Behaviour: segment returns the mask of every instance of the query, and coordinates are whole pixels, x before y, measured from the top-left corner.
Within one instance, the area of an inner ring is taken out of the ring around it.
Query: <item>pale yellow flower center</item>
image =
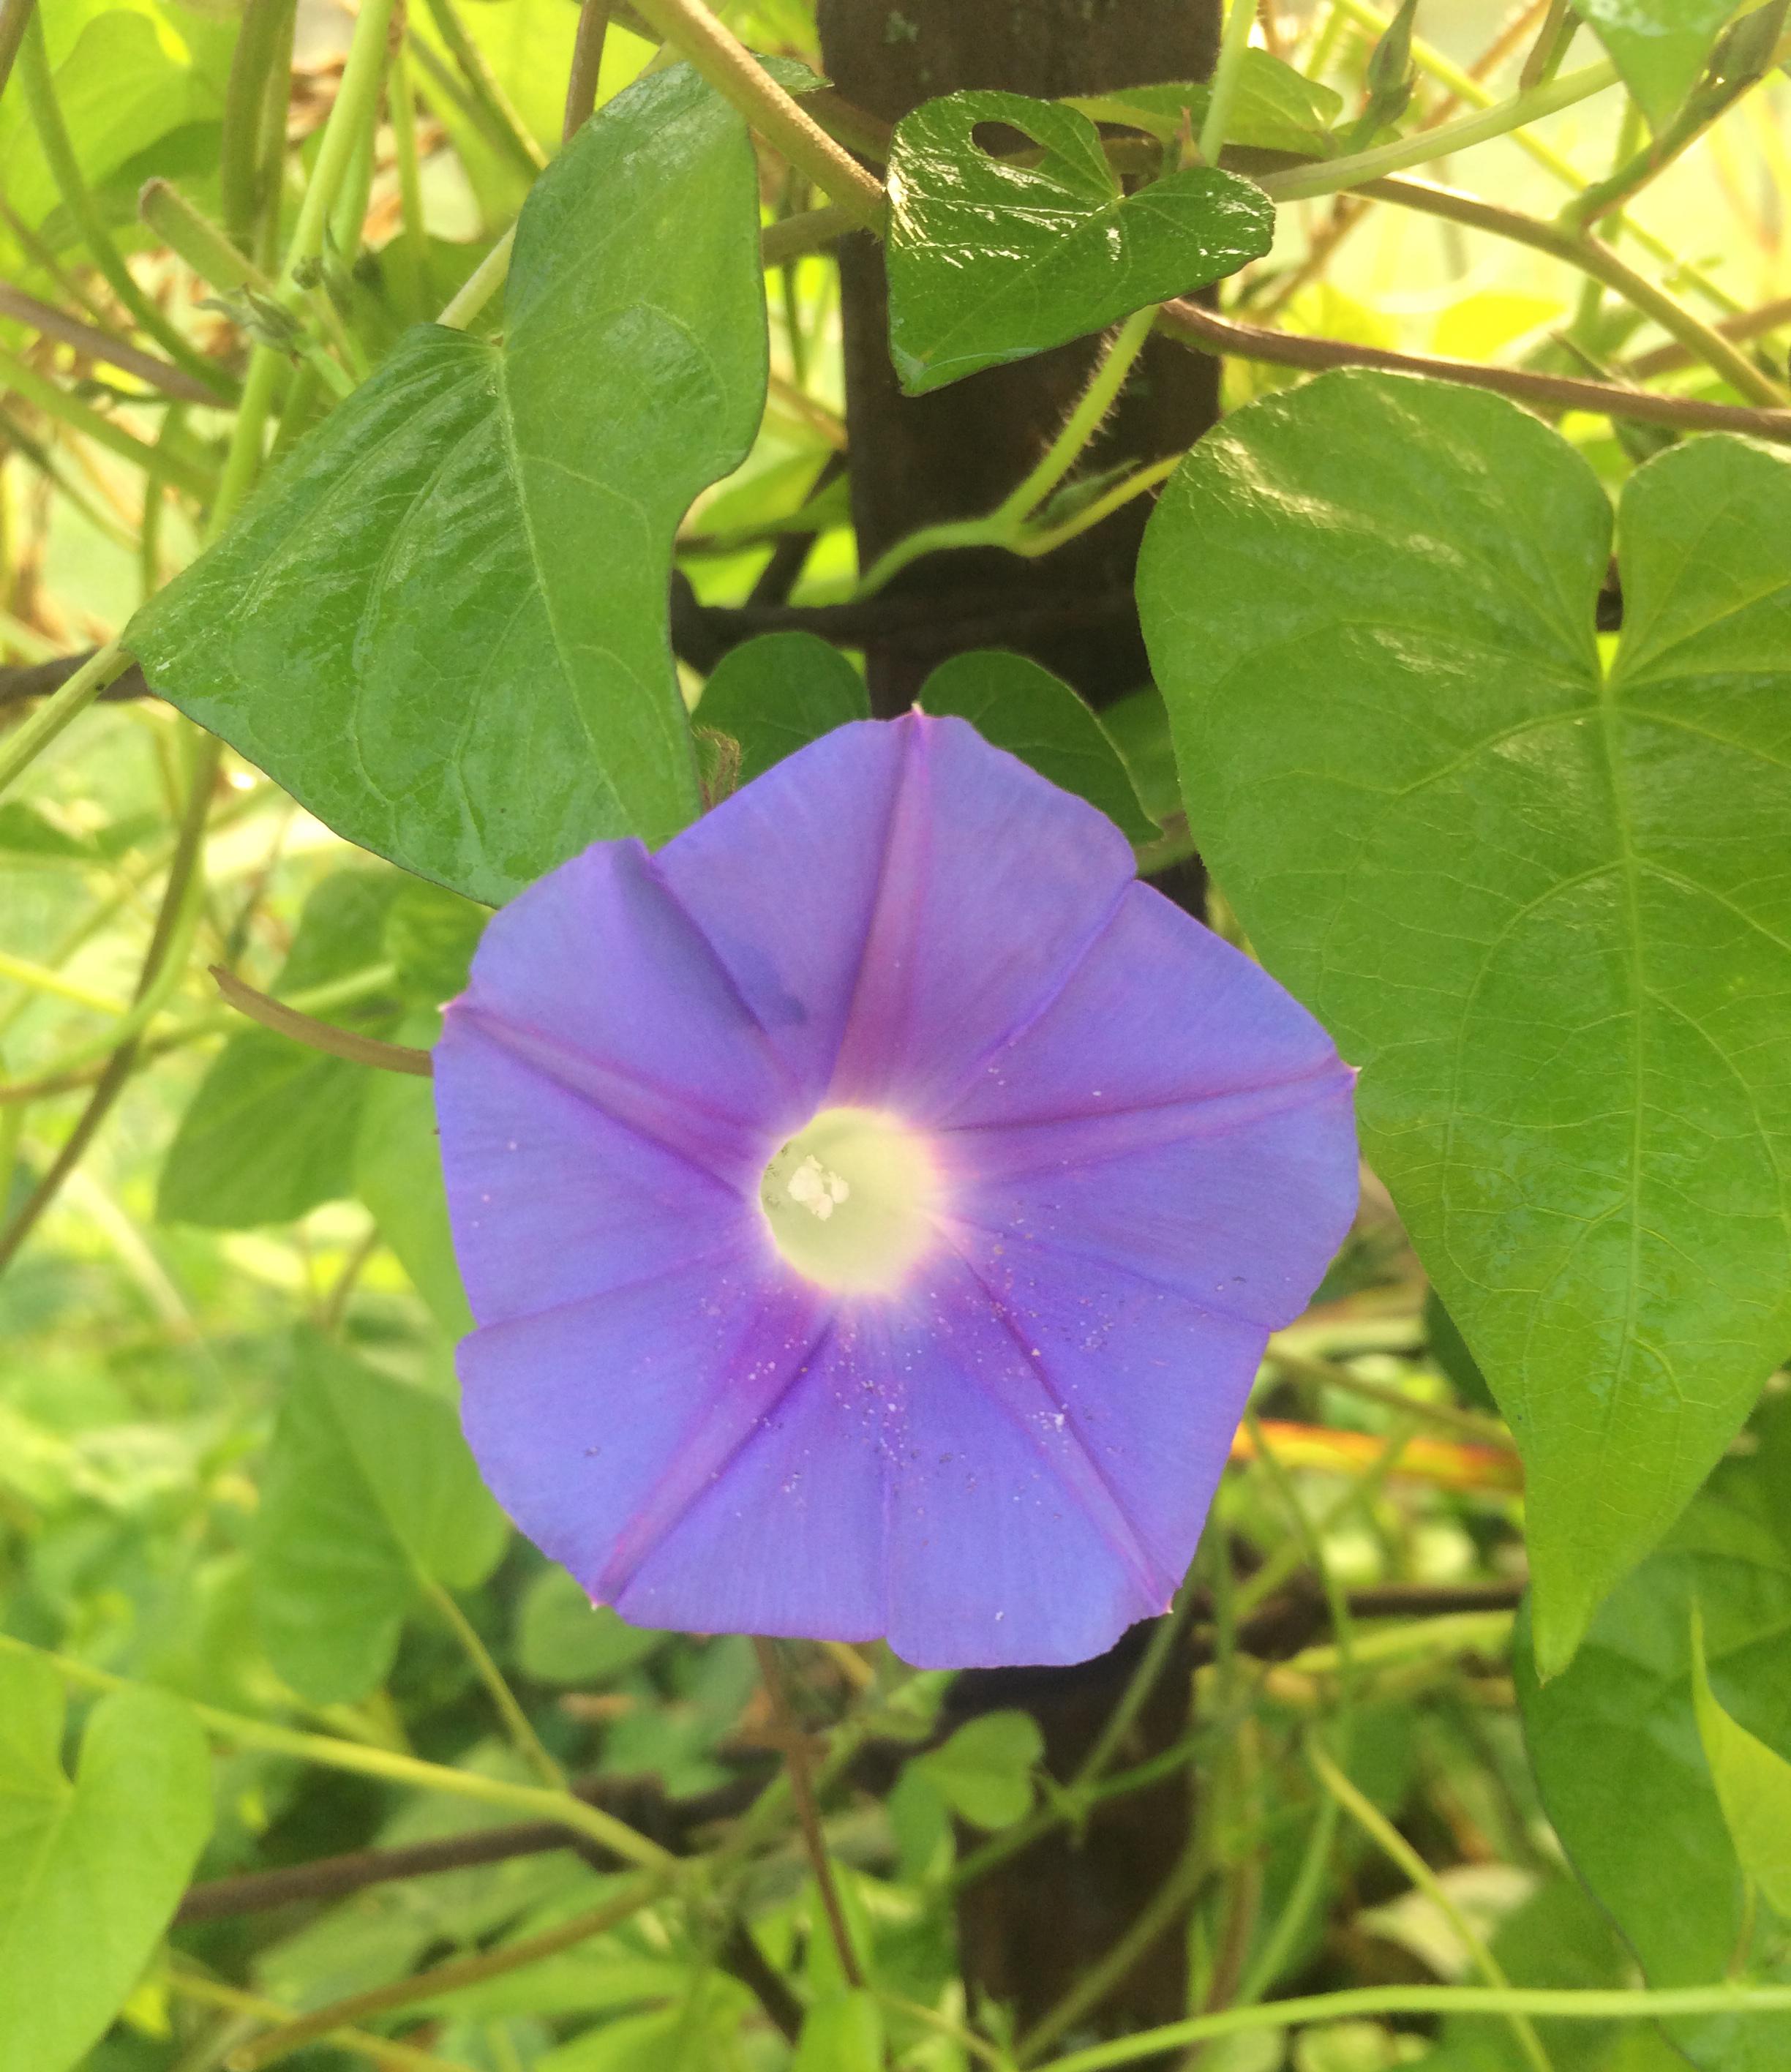
[[[774,1245],[785,1260],[811,1281],[832,1290],[887,1293],[897,1287],[931,1240],[939,1190],[935,1165],[922,1137],[887,1113],[844,1106],[824,1110],[777,1150],[764,1170],[758,1195]]]

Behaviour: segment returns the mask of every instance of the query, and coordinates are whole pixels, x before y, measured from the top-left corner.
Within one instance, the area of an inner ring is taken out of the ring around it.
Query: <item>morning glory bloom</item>
[[[856,1640],[882,1636],[910,1663],[935,1667],[1076,1662],[1168,1605],[1189,1560],[1268,1334],[1299,1314],[1352,1219],[1358,1185],[1349,1072],[1317,1022],[1251,962],[1135,878],[1131,849],[1108,820],[950,717],[846,725],[791,756],[651,855],[635,841],[600,843],[552,873],[493,918],[434,1055],[442,1147],[458,1253],[478,1328],[459,1350],[466,1432],[490,1486],[521,1528],[599,1601],[644,1626]]]

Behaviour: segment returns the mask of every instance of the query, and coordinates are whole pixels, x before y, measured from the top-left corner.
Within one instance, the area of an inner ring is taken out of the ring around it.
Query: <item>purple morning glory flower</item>
[[[476,1330],[460,1348],[466,1433],[490,1485],[521,1527],[601,1601],[646,1626],[869,1639],[923,1667],[1066,1663],[1100,1652],[1132,1621],[1165,1610],[1189,1559],[1268,1333],[1298,1314],[1349,1223],[1358,1191],[1349,1072],[1317,1022],[1254,964],[1135,878],[1129,846],[1107,820],[951,718],[849,724],[791,756],[651,855],[635,841],[598,844],[552,873],[493,919],[436,1052],[436,1087],[450,1208]]]

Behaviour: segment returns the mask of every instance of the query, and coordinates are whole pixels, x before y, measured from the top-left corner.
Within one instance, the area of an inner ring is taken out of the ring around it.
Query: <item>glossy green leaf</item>
[[[499,901],[593,840],[630,834],[661,841],[697,811],[696,766],[667,637],[667,592],[675,527],[696,491],[738,464],[756,429],[764,393],[766,352],[754,160],[741,118],[682,67],[643,79],[583,128],[535,185],[522,215],[506,295],[503,343],[425,325],[293,453],[221,541],[140,611],[125,637],[156,688],[252,759],[349,839],[488,903]]]
[[[1781,1919],[1791,1918],[1791,1762],[1731,1717],[1713,1693],[1708,1674],[1700,1610],[1694,1605],[1691,1655],[1692,1692],[1699,1734],[1736,1854],[1745,1873]]]
[[[1082,797],[1107,815],[1134,843],[1151,841],[1160,831],[1144,810],[1124,762],[1094,714],[1072,689],[1041,665],[1016,653],[988,649],[955,656],[933,671],[922,686],[918,701],[930,714],[955,714],[970,722],[989,743],[1008,750],[1057,785]]]
[[[994,91],[971,91],[929,101],[897,125],[889,155],[888,259],[890,353],[904,390],[914,395],[1095,331],[1148,304],[1189,292],[1231,273],[1271,248],[1274,208],[1254,184],[1211,167],[1179,170],[1128,196],[1106,158],[1095,125],[1073,108]],[[974,139],[984,123],[1003,123],[1035,140],[1044,153],[1037,165],[997,161]]]
[[[993,1831],[1014,1824],[1031,1810],[1034,1796],[1033,1771],[1044,1753],[1042,1737],[1037,1721],[1027,1712],[1000,1710],[980,1715],[956,1729],[942,1745],[913,1759],[912,1764],[943,1797],[955,1813],[971,1825]]]
[[[72,1782],[61,1766],[65,1704],[61,1680],[44,1661],[0,1654],[0,2072],[69,2072],[100,2038],[134,1986],[172,1915],[212,1825],[211,1771],[206,1741],[187,1706],[168,1694],[138,1688],[105,1696],[88,1716]]]
[[[1358,1104],[1366,1146],[1524,1453],[1539,1651],[1550,1671],[1565,1666],[1600,1597],[1663,1532],[1726,1445],[1791,1338],[1791,455],[1726,438],[1674,447],[1633,478],[1618,528],[1627,626],[1609,675],[1602,672],[1593,615],[1611,541],[1608,502],[1585,463],[1551,431],[1501,399],[1405,377],[1346,372],[1248,406],[1197,446],[1152,516],[1139,576],[1144,627],[1170,710],[1192,832],[1267,965],[1321,1017],[1362,1075]]]
[[[694,725],[731,737],[741,750],[737,783],[749,783],[780,759],[838,726],[869,717],[868,693],[861,673],[840,650],[812,634],[796,631],[758,635],[727,652],[709,677],[692,717]]]
[[[1739,0],[1577,0],[1577,13],[1600,38],[1653,127],[1658,130],[1676,113],[1702,72],[1723,27],[1738,10]]]
[[[425,1581],[464,1589],[481,1581],[503,1556],[507,1524],[480,1481],[451,1404],[366,1365],[308,1330],[296,1338],[294,1365],[265,1468],[254,1547],[256,1601],[260,1636],[275,1669],[313,1704],[355,1701],[379,1683],[389,1668],[402,1623]]]
[[[608,1606],[594,1605],[574,1578],[563,1568],[549,1568],[536,1578],[522,1600],[517,1632],[517,1659],[528,1675],[545,1683],[565,1685],[596,1685],[611,1681],[651,1655],[670,1637],[662,1631],[631,1626]]]
[[[321,1203],[353,1192],[355,1149],[372,1074],[364,1066],[329,1056],[244,1020],[215,1059],[184,1114],[162,1171],[156,1203],[159,1219],[235,1229],[292,1220]],[[384,870],[339,871],[321,882],[307,901],[294,944],[273,989],[285,996],[373,971],[384,962],[384,929],[399,879]],[[390,990],[380,989],[318,1018],[375,1035],[388,1034],[394,1010]]]
[[[1580,1877],[1621,1927],[1653,1985],[1707,1984],[1725,1976],[1744,1933],[1745,1877],[1699,1734],[1691,1617],[1702,1606],[1713,1696],[1731,1720],[1779,1758],[1791,1758],[1791,1408],[1779,1399],[1758,1420],[1755,1452],[1723,1462],[1659,1548],[1626,1578],[1600,1610],[1573,1664],[1545,1684],[1538,1680],[1526,1622],[1520,1622],[1514,1667],[1530,1755],[1546,1810]],[[1704,2072],[1777,2072],[1791,2058],[1791,2016],[1674,2024],[1674,2036]],[[1757,1923],[1754,1966],[1773,1954],[1769,1916]]]
[[[1343,98],[1331,88],[1304,76],[1264,49],[1247,48],[1238,72],[1226,124],[1228,143],[1328,157],[1338,149],[1331,127],[1343,110]],[[1098,122],[1128,125],[1171,144],[1186,132],[1197,136],[1207,109],[1210,88],[1203,83],[1183,82],[1146,84],[1097,96],[1067,97],[1066,104]]]

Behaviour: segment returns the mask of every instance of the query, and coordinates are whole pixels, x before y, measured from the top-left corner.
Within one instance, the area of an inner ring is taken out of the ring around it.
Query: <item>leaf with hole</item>
[[[1357,1103],[1366,1149],[1506,1416],[1524,1457],[1538,1652],[1549,1673],[1565,1667],[1600,1600],[1668,1527],[1736,1430],[1791,1335],[1791,454],[1722,437],[1675,446],[1631,478],[1616,528],[1626,627],[1608,672],[1594,626],[1612,529],[1608,500],[1586,463],[1554,433],[1502,399],[1403,376],[1348,371],[1246,407],[1197,446],[1152,516],[1140,568],[1142,622],[1169,708],[1192,833],[1265,961],[1321,1018],[1363,1075]]]
[[[1627,1577],[1600,1610],[1572,1665],[1544,1684],[1538,1678],[1526,1622],[1520,1622],[1514,1666],[1529,1753],[1546,1811],[1579,1874],[1619,1926],[1655,1987],[1707,1984],[1725,1975],[1747,1935],[1751,1970],[1791,1978],[1785,1936],[1763,1909],[1749,1931],[1744,1871],[1699,1733],[1692,1617],[1702,1607],[1711,1696],[1731,1724],[1781,1766],[1791,1757],[1791,1405],[1780,1397],[1760,1412],[1754,1453],[1725,1460],[1657,1551]],[[1674,2038],[1704,2072],[1777,2072],[1791,2058],[1791,2015],[1707,2018],[1671,2025]]]
[[[268,1457],[255,1533],[253,1558],[257,1620],[264,1646],[279,1675],[313,1704],[357,1701],[379,1684],[389,1669],[403,1622],[425,1583],[469,1589],[484,1579],[503,1555],[507,1523],[481,1483],[450,1402],[371,1367],[314,1332],[302,1329],[295,1338],[294,1367]]]
[[[416,327],[375,374],[297,448],[217,544],[141,610],[125,636],[154,688],[255,762],[340,834],[474,898],[497,902],[594,840],[628,835],[663,841],[698,810],[696,764],[667,636],[667,598],[675,528],[696,493],[739,463],[756,430],[765,392],[766,348],[754,160],[743,120],[684,68],[644,78],[583,127],[534,186],[519,223],[500,344],[431,325]]]
[[[72,1781],[61,1765],[65,1707],[61,1680],[45,1661],[9,1652],[0,1655],[0,2072],[69,2072],[98,2041],[134,1988],[173,1914],[212,1825],[211,1768],[205,1739],[187,1706],[172,1696],[142,1688],[105,1696],[88,1716]]]
[[[1098,331],[1140,308],[1209,284],[1268,252],[1273,236],[1274,208],[1253,183],[1212,167],[1177,170],[1128,195],[1106,157],[1095,125],[1074,108],[1000,92],[972,90],[927,102],[896,125],[888,166],[889,343],[896,371],[906,393],[922,394],[983,368],[1019,359]],[[1037,146],[1037,163],[996,158],[978,144],[975,131],[982,124],[1005,125]]]
[[[1160,832],[1144,810],[1123,760],[1094,714],[1069,684],[1027,656],[989,649],[955,656],[935,668],[926,680],[917,701],[928,713],[959,716],[971,722],[991,745],[1006,750],[1062,788],[1080,796],[1103,812],[1135,843],[1152,841]]]

